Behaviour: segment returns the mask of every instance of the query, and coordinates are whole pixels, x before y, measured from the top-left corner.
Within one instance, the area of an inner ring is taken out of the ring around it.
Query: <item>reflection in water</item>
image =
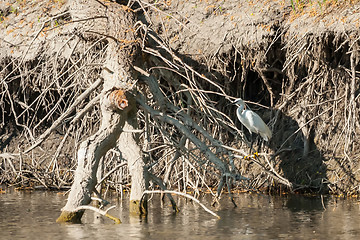
[[[181,210],[178,214],[173,213],[170,204],[166,201],[163,205],[159,200],[160,195],[155,195],[149,203],[149,215],[146,219],[128,215],[128,199],[119,202],[115,197],[111,201],[119,207],[111,211],[114,216],[119,216],[123,223],[115,226],[112,221],[99,216],[87,210],[83,218],[83,224],[56,224],[55,221],[66,200],[66,196],[52,192],[19,192],[8,190],[5,194],[0,195],[0,239],[123,239],[200,239],[204,238],[209,239],[314,239],[336,238],[341,239],[357,239],[360,235],[359,202],[355,200],[339,200],[333,197],[307,197],[296,195],[281,197],[276,197],[254,194],[242,194],[235,196],[238,207],[234,208],[229,199],[223,197],[221,205],[211,209],[221,216],[220,221],[214,218],[195,203],[183,198],[175,198]],[[205,197],[202,202],[210,207],[211,198]]]

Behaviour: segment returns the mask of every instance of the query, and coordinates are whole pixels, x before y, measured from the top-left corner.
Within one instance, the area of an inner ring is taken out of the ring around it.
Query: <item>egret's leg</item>
[[[252,146],[253,144],[253,139],[251,137],[250,150],[250,154],[253,150]]]
[[[261,149],[261,138],[260,141],[258,136],[257,135],[255,142],[256,140],[257,145],[257,149],[256,150],[252,149],[253,140],[250,148],[251,153],[252,152],[254,152],[254,154],[250,155],[254,158],[258,157],[258,153]]]
[[[263,141],[262,140],[258,138],[257,141],[258,139],[257,144],[258,144],[257,148],[256,153],[259,153],[261,150],[262,143]]]
[[[245,156],[244,159],[245,159],[249,158],[253,156],[251,153],[253,152],[253,147],[252,149],[253,144],[254,140],[253,142],[252,132],[250,132],[250,155]]]
[[[255,152],[254,157],[254,158],[259,156],[258,155],[258,154],[261,150],[263,148],[266,146],[268,146],[267,144],[269,143],[267,142],[261,138],[260,138],[258,142],[257,152]]]

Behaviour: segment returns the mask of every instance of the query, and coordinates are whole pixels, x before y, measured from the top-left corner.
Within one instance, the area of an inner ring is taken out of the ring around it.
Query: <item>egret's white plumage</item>
[[[249,131],[251,135],[252,132],[259,134],[265,141],[269,141],[272,137],[272,133],[268,126],[267,126],[258,114],[249,109],[246,109],[246,106],[244,102],[241,98],[237,99],[233,102],[233,103],[237,105],[238,107],[236,112],[239,120]]]

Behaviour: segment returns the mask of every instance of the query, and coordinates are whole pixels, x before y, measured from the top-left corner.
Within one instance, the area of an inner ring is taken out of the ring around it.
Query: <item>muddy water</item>
[[[262,195],[247,194],[236,195],[237,208],[233,207],[231,203],[224,197],[219,207],[211,209],[222,217],[218,220],[197,205],[182,198],[176,198],[182,211],[177,214],[173,213],[168,203],[162,204],[159,200],[159,196],[154,196],[150,202],[148,219],[140,219],[136,217],[129,217],[127,204],[129,199],[119,200],[114,196],[109,199],[118,207],[110,211],[112,214],[120,217],[123,223],[119,225],[113,224],[110,220],[98,217],[92,212],[85,212],[82,224],[59,224],[55,223],[61,208],[65,204],[66,196],[52,192],[18,192],[8,189],[5,194],[0,194],[0,239],[204,239],[334,239],[360,239],[360,206],[358,200],[340,200],[333,197],[324,197],[323,201],[318,197],[291,196],[281,197],[274,197]],[[205,205],[209,206],[210,198],[201,199]]]

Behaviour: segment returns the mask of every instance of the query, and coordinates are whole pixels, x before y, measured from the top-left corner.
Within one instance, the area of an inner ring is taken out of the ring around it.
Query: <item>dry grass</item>
[[[313,16],[316,15],[321,15],[331,11],[335,9],[348,8],[360,2],[359,0],[289,0],[291,4],[291,6],[293,10],[293,14],[309,14]]]

